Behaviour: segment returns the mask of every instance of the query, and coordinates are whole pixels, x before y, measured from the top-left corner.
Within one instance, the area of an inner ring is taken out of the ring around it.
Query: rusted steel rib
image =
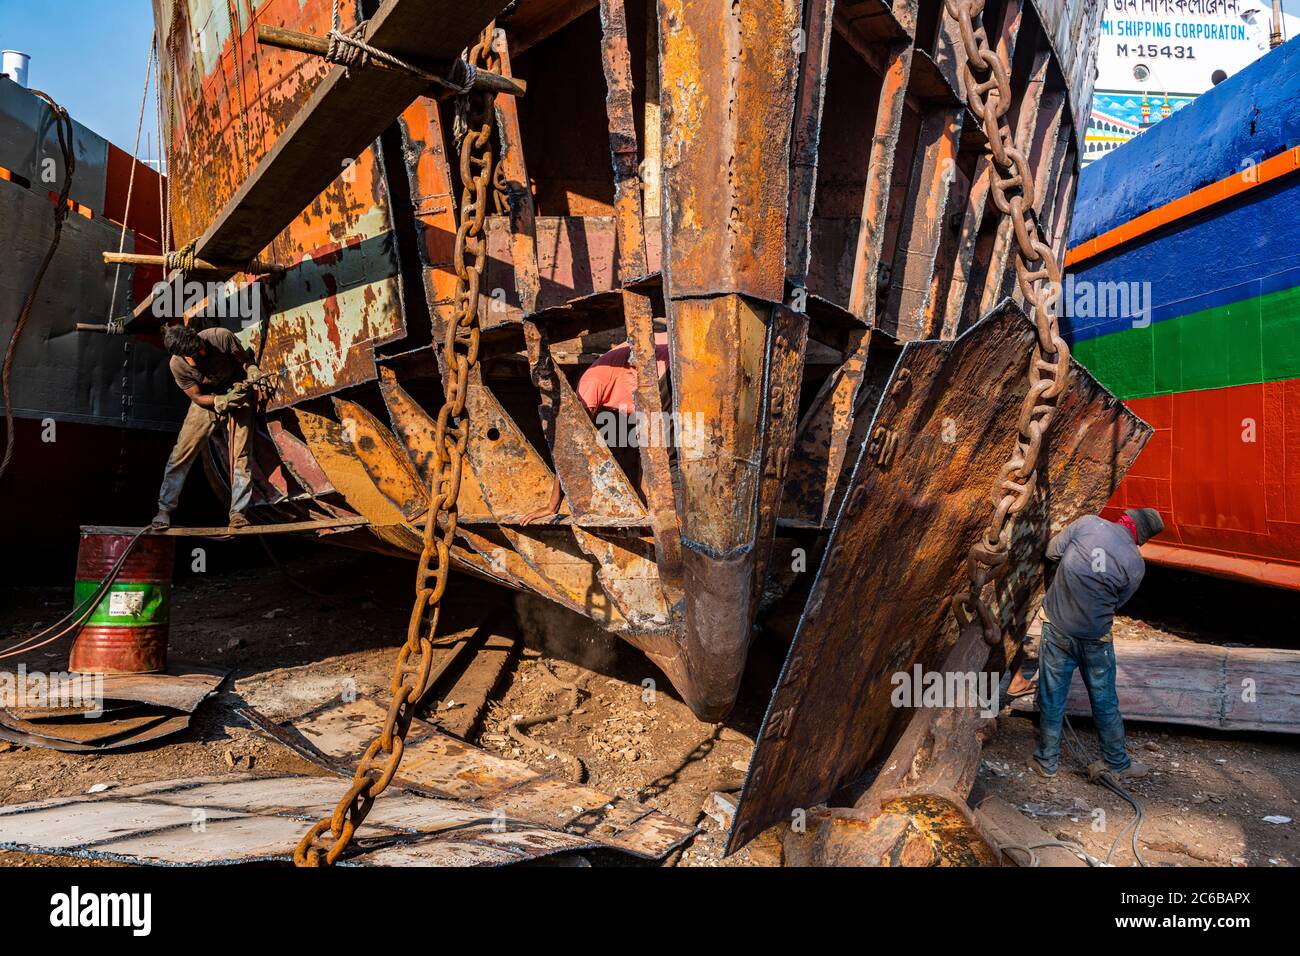
[[[341,426],[340,435],[349,445],[376,487],[402,514],[407,521],[415,521],[427,511],[429,504],[428,484],[420,478],[401,445],[388,429],[371,413],[357,403],[335,397],[333,403]]]
[[[649,271],[634,109],[633,82],[625,0],[601,0],[602,58],[607,90],[606,98],[612,168],[614,173],[616,234],[618,241],[618,280],[628,284],[646,275]],[[648,513],[653,531],[658,578],[667,590],[669,603],[675,603],[681,597],[681,562],[680,525],[675,505],[668,449],[663,442],[645,441],[639,450]],[[637,381],[634,395],[635,409],[646,423],[661,421],[664,413],[659,391],[652,304],[648,296],[625,288],[623,295],[623,317]]]
[[[1016,245],[1016,241],[1010,217],[1000,217],[983,288],[978,314],[983,315],[1010,292],[1015,283],[1014,270],[1007,270]],[[1031,143],[1039,120],[1039,105],[1044,94],[1048,68],[1051,61],[1050,52],[1041,49],[1035,54],[1027,86],[1016,115],[1015,143]],[[1033,156],[1029,159],[1032,167]]]
[[[869,324],[875,321],[877,290],[895,156],[901,129],[914,51],[910,36],[906,39],[892,42],[888,48],[864,197],[848,306],[850,311]],[[904,24],[910,29],[915,28],[916,0],[905,0],[900,6]]]
[[[976,247],[984,217],[989,204],[988,199],[992,181],[993,166],[991,157],[982,153],[977,159],[969,191],[959,240],[955,251],[942,331],[942,338],[954,339],[962,328],[975,261]],[[1001,27],[997,34],[995,54],[1008,71],[1014,56],[1023,13],[1022,0],[1006,0],[1001,16]],[[960,75],[956,61],[951,68]],[[945,25],[950,21],[945,10]],[[961,51],[963,46],[957,43],[956,50]]]
[[[792,138],[790,162],[791,195],[787,234],[787,278],[794,287],[806,285],[811,254],[811,233],[818,165],[818,151],[833,29],[833,14],[837,0],[807,0],[804,7],[803,36],[804,51],[801,59]]]

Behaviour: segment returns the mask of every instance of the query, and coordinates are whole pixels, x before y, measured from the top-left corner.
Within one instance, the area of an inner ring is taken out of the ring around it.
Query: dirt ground
[[[326,772],[254,732],[234,711],[248,704],[277,719],[303,712],[329,696],[343,679],[355,680],[358,692],[386,703],[389,668],[406,625],[414,565],[370,554],[276,542],[285,570],[275,568],[259,550],[227,543],[207,546],[208,572],[180,577],[173,591],[171,657],[232,669],[218,693],[199,707],[188,731],[143,748],[92,755],[67,754],[0,743],[0,805],[84,793],[97,784],[120,786],[155,780],[241,772]],[[740,788],[767,697],[780,665],[781,648],[757,646],[736,711],[722,726],[702,724],[675,697],[660,673],[637,652],[570,616],[527,598],[516,606],[529,643],[500,680],[471,742],[544,771],[574,776],[580,767],[588,784],[613,794],[636,797],[702,829],[698,838],[665,862],[683,866],[767,866],[780,860],[772,838],[762,839],[724,861],[722,808]],[[1300,749],[1294,736],[1220,733],[1192,728],[1130,726],[1130,746],[1155,772],[1131,788],[1145,808],[1140,847],[1146,862],[1158,865],[1293,865],[1297,859],[1296,824],[1266,824],[1264,816],[1300,817]],[[1155,570],[1117,630],[1122,636],[1286,646],[1300,607],[1297,596],[1217,582],[1197,582]],[[1033,748],[1034,719],[1004,711],[996,736],[986,748],[975,795],[998,794],[1032,817],[1050,834],[1075,841],[1102,859],[1133,811],[1123,800],[1072,772],[1047,782],[1030,773],[1024,763]],[[0,604],[0,646],[60,617],[71,603],[71,587],[10,589]],[[546,750],[526,746],[509,735],[509,720],[569,711],[575,685],[579,701],[569,714],[527,730]],[[0,851],[0,866],[88,865],[85,861]],[[474,588],[458,612],[473,615],[485,604],[509,605],[510,592]],[[66,665],[66,643],[26,657],[28,669],[60,670]],[[603,853],[588,855],[593,864],[637,865],[636,860]],[[1118,865],[1134,865],[1126,836],[1112,860]],[[1086,746],[1096,747],[1087,719],[1074,724]]]

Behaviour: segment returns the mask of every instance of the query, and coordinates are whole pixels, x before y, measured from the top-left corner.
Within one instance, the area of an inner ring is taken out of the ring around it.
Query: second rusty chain
[[[1039,460],[1043,442],[1068,382],[1071,352],[1060,334],[1056,311],[1061,295],[1062,269],[1035,216],[1035,182],[1024,151],[1016,144],[1006,114],[1012,104],[1009,70],[991,47],[981,20],[985,0],[945,0],[946,10],[958,25],[965,53],[964,76],[969,107],[984,128],[994,163],[992,197],[999,211],[1010,218],[1016,241],[1016,273],[1018,286],[1032,312],[1037,334],[1028,375],[1028,388],[1020,414],[1015,449],[1001,469],[993,489],[993,514],[980,540],[970,548],[967,561],[969,588],[953,596],[953,609],[961,626],[978,621],[985,642],[992,647],[1001,641],[1001,627],[981,593],[1009,556],[1013,518],[1027,505],[1037,485]]]
[[[493,93],[468,93],[464,99],[465,121],[459,148],[459,167],[462,189],[454,256],[457,279],[453,308],[446,322],[443,344],[444,400],[436,420],[431,487],[416,581],[416,592],[405,641],[394,665],[391,683],[392,698],[382,731],[361,756],[350,787],[331,816],[314,824],[295,849],[294,862],[299,866],[332,865],[346,849],[375,802],[392,781],[403,757],[404,741],[419,701],[428,688],[441,601],[446,591],[451,565],[450,551],[457,528],[457,505],[468,437],[465,409],[469,373],[478,363],[480,332],[478,313],[480,283],[488,249],[483,230],[494,169],[492,146]],[[489,24],[466,60],[481,71],[497,72],[501,65],[493,50],[496,24]]]

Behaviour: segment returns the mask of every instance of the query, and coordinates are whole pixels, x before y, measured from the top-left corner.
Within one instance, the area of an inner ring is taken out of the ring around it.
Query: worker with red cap
[[[1049,541],[1046,555],[1059,566],[1044,598],[1038,681],[1039,746],[1029,764],[1042,777],[1054,777],[1058,771],[1061,731],[1067,695],[1076,667],[1087,690],[1103,756],[1087,769],[1092,780],[1107,772],[1117,779],[1144,777],[1149,769],[1126,754],[1124,728],[1116,693],[1116,664],[1111,632],[1114,613],[1130,599],[1140,584],[1146,570],[1139,546],[1165,529],[1156,509],[1129,509],[1114,522],[1090,514],[1073,522]]]

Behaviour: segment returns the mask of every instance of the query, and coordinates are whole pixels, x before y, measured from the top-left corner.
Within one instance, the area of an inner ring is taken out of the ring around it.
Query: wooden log
[[[1194,725],[1215,729],[1300,733],[1300,650],[1230,647],[1190,643],[1117,639],[1113,642],[1117,664],[1116,687],[1120,710],[1124,720]],[[1091,712],[1086,690],[1077,671],[1067,697],[1066,714],[1088,716]],[[1018,711],[1036,710],[1034,697],[1018,697],[1011,706]]]
[[[329,47],[329,38],[277,26],[264,24],[258,26],[256,37],[257,43],[314,55],[325,56]],[[475,77],[471,91],[478,92],[486,91],[508,95],[523,96],[526,91],[526,81],[480,71]],[[451,63],[440,68],[411,64],[431,74],[446,76],[450,73]],[[369,65],[380,69],[402,72],[399,68],[380,59],[371,58]],[[447,95],[453,95],[454,91],[443,87],[440,92]]]
[[[175,526],[159,531],[150,531],[151,535],[194,537],[210,537],[243,536],[359,528],[368,525],[366,518],[335,518],[276,524],[254,525],[239,528],[219,527],[183,527]],[[140,527],[102,526],[83,526],[80,531],[84,534],[102,534],[133,535],[139,531]]]
[[[1005,800],[996,796],[988,796],[975,809],[976,819],[1001,853],[1004,861],[1009,865],[1029,866],[1029,859],[1023,851],[1004,849],[1009,846],[1030,847],[1054,838]],[[1083,867],[1088,865],[1075,854],[1062,847],[1041,847],[1031,851],[1037,855],[1040,866],[1061,867]]]
[[[194,265],[196,271],[230,274],[241,272],[252,274],[282,273],[286,270],[283,265],[256,259],[243,263],[212,262],[206,259],[196,258]],[[103,251],[104,263],[166,267],[168,258],[162,254],[123,253]]]

